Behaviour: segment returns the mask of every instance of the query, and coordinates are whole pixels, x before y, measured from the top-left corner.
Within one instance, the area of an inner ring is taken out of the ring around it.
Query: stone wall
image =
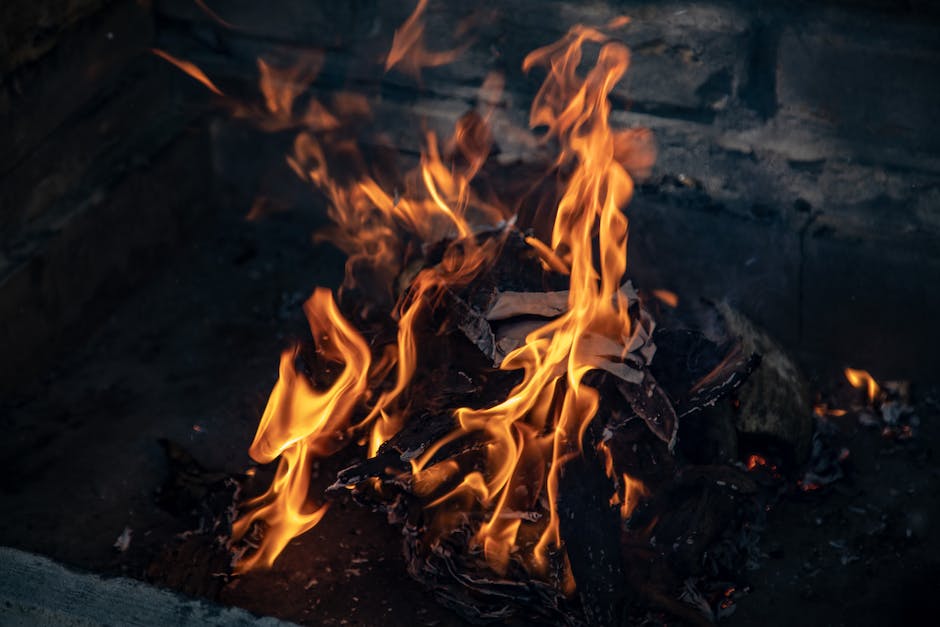
[[[154,36],[152,8],[137,2],[67,1],[44,0],[37,2],[12,2],[3,4],[3,36],[0,40],[0,144],[5,148],[0,154],[0,355],[0,391],[12,391],[33,380],[56,355],[76,342],[84,342],[108,310],[133,284],[148,276],[206,204],[209,161],[204,133],[196,122],[205,108],[199,105],[203,93],[179,82],[176,72],[149,52]]]

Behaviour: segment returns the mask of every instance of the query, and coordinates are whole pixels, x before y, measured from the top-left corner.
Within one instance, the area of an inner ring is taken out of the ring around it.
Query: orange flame
[[[622,498],[621,509],[620,509],[622,518],[626,519],[630,517],[638,504],[640,499],[649,495],[649,493],[643,483],[638,480],[631,478],[626,474],[622,474],[624,494]]]
[[[763,457],[757,454],[751,454],[748,458],[746,465],[747,470],[753,470],[758,467],[767,466],[768,464],[767,460]]]
[[[288,350],[282,354],[279,379],[269,399],[249,452],[252,458],[259,463],[268,463],[281,457],[275,478],[267,492],[246,504],[257,507],[233,524],[233,539],[243,538],[256,520],[263,520],[268,524],[263,543],[258,551],[238,564],[237,571],[242,573],[256,565],[270,566],[291,539],[315,526],[326,512],[326,506],[311,509],[307,504],[312,459],[337,449],[335,438],[347,428],[352,411],[367,391],[367,377],[371,356],[365,341],[339,312],[328,289],[318,288],[303,306],[319,353],[324,359],[342,364],[344,368],[330,388],[322,392],[315,389],[306,377],[295,370],[296,350]]]
[[[466,46],[454,50],[433,52],[427,50],[424,41],[424,12],[427,7],[428,0],[419,0],[413,12],[394,34],[391,48],[385,60],[385,72],[397,67],[403,72],[419,80],[422,67],[435,67],[451,63],[465,50]]]
[[[878,396],[880,388],[876,381],[867,371],[848,368],[845,368],[845,375],[850,384],[856,388],[867,388],[869,402],[874,402]]]
[[[641,481],[631,477],[626,473],[620,473],[619,482],[610,450],[604,442],[598,446],[598,450],[604,458],[606,472],[609,477],[622,486],[622,493],[616,490],[610,501],[611,506],[620,506],[621,518],[625,520],[631,517],[632,513],[642,499],[649,496],[649,491]]]
[[[549,518],[528,564],[533,571],[545,575],[550,548],[562,549],[556,506],[559,468],[580,451],[584,433],[599,405],[598,391],[580,382],[589,370],[600,368],[616,371],[632,342],[634,330],[620,286],[625,269],[627,220],[621,209],[632,195],[633,183],[623,166],[615,159],[614,138],[608,123],[610,105],[607,96],[629,65],[625,46],[611,42],[600,31],[579,26],[572,29],[561,42],[533,52],[525,60],[523,69],[546,65],[551,70],[532,106],[530,125],[546,126],[561,146],[558,162],[574,168],[557,208],[551,251],[570,272],[568,311],[526,337],[526,343],[505,357],[501,369],[523,369],[524,378],[503,402],[487,409],[460,408],[456,413],[461,429],[440,441],[412,463],[419,473],[443,445],[468,433],[483,432],[489,438],[486,473],[466,477],[460,493],[470,491],[483,506],[493,508],[487,523],[481,527],[475,540],[483,545],[488,559],[497,571],[504,568],[519,526],[510,514],[520,509],[511,487],[526,453],[528,428],[550,431],[549,467],[545,482]],[[584,42],[603,43],[597,65],[583,78],[576,74]],[[594,266],[594,232],[598,235],[600,267]]]
[[[666,305],[672,308],[677,308],[679,300],[677,295],[671,291],[663,289],[652,290],[653,296]]]
[[[154,48],[150,50],[156,55],[174,65],[188,75],[201,83],[214,93],[220,96],[224,95],[221,91],[208,77],[201,69],[191,62],[179,59],[162,50]]]

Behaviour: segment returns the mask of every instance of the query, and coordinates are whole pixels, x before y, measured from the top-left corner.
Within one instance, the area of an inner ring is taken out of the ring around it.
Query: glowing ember
[[[748,458],[746,465],[748,470],[753,470],[758,467],[764,467],[768,465],[767,460],[763,457],[759,455],[755,454],[751,454]]]
[[[813,411],[815,415],[822,418],[827,417],[838,417],[846,415],[847,411],[843,409],[829,407],[828,403],[818,403],[813,406]]]

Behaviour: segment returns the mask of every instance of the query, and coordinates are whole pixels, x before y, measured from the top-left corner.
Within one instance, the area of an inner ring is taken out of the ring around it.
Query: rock
[[[813,417],[808,384],[796,364],[772,338],[726,302],[715,305],[729,334],[738,338],[745,353],[759,353],[762,357],[761,365],[738,390],[739,409],[736,419],[738,433],[773,437],[791,446],[796,464],[805,460],[810,448],[813,431]]]

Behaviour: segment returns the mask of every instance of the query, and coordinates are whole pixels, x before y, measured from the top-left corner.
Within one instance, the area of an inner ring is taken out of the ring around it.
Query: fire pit
[[[767,99],[760,48],[734,103],[720,99],[732,77],[716,70],[695,89],[696,113],[651,104],[643,55],[686,58],[643,29],[708,28],[719,51],[744,13],[697,5],[667,13],[639,6],[630,19],[607,7],[563,11],[566,24],[528,30],[510,46],[495,26],[522,28],[495,7],[457,16],[420,2],[388,11],[369,28],[358,12],[330,14],[359,47],[267,41],[249,9],[163,3],[155,9],[160,33],[147,59],[214,100],[209,128],[217,202],[245,207],[239,215],[205,221],[199,238],[154,287],[127,300],[91,346],[73,354],[95,368],[65,377],[61,397],[25,392],[11,397],[12,462],[3,497],[19,511],[1,528],[5,542],[95,569],[126,573],[178,591],[298,622],[488,622],[589,625],[790,622],[810,614],[830,623],[839,614],[826,589],[844,593],[877,569],[901,573],[896,556],[921,554],[901,591],[908,613],[926,604],[928,583],[938,564],[928,526],[936,508],[931,386],[912,387],[887,348],[883,362],[858,363],[878,351],[806,344],[828,320],[847,317],[803,302],[813,292],[812,263],[826,252],[827,216],[801,195],[786,214],[747,198],[748,223],[712,183],[676,170],[674,118],[695,126],[700,149],[714,144],[747,156],[745,131],[710,137],[701,130],[729,107],[751,105],[766,134],[786,118]],[[92,513],[78,515],[76,540],[62,538],[47,495],[29,485],[52,485],[35,467],[65,468],[61,451],[74,441],[47,436],[56,420],[79,431],[79,460],[95,479],[68,503],[108,500],[106,525]],[[685,245],[691,254],[723,247],[719,259],[750,255],[720,279],[676,261]],[[787,310],[760,315],[768,300],[738,298],[755,280],[785,294]],[[111,431],[99,415],[179,414],[171,429],[124,419]],[[123,440],[141,443],[116,456],[115,467],[140,467],[115,487],[105,452]],[[851,611],[863,621],[886,616],[860,600]],[[279,348],[282,356],[272,390],[265,372]],[[793,156],[795,172],[826,167]],[[783,252],[763,257],[755,250],[779,241]],[[901,375],[880,381],[857,365]],[[781,616],[770,616],[776,598],[788,600]],[[936,356],[915,356],[930,371]]]

